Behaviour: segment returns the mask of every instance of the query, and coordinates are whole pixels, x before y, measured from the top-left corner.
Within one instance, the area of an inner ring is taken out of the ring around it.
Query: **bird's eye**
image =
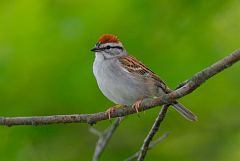
[[[108,46],[105,47],[108,49],[112,48],[108,45]]]

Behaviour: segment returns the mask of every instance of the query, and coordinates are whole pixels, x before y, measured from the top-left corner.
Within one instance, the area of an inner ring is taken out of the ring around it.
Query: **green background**
[[[110,33],[118,35],[128,52],[142,61],[165,80],[168,85],[173,88],[196,73],[232,52],[240,46],[240,2],[236,0],[219,0],[205,1],[187,0],[159,1],[135,0],[109,1],[90,0],[86,1],[72,0],[0,0],[0,116],[21,116],[88,113],[104,111],[113,104],[102,95],[98,88],[92,72],[92,65],[95,55],[89,51],[103,33]],[[171,132],[168,138],[149,151],[146,160],[151,161],[157,160],[170,161],[213,161],[240,160],[240,96],[240,63],[209,80],[193,93],[179,100],[199,116],[199,121],[195,123],[187,121],[171,108],[157,136],[160,136],[166,132]],[[31,126],[0,127],[0,161],[68,161],[91,160],[97,138],[89,132],[89,124],[66,124],[65,125]],[[138,150],[160,109],[158,107],[141,114],[128,116],[122,123],[113,136],[101,159],[114,161],[123,160]],[[109,121],[102,121],[93,126],[101,131],[112,123]]]

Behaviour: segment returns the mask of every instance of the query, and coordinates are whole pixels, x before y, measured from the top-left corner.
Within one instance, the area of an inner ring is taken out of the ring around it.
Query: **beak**
[[[101,49],[97,47],[95,47],[91,49],[92,52],[96,52],[101,51]]]

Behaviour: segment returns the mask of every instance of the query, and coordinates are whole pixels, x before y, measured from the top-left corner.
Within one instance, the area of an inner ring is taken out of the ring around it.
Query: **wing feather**
[[[127,55],[128,56],[123,56],[119,57],[119,61],[125,70],[129,71],[127,72],[134,74],[132,75],[137,75],[141,77],[142,78],[150,78],[159,86],[165,91],[166,91],[166,84],[161,80],[159,76],[158,76],[152,71],[148,68],[141,62],[139,61],[135,58],[133,56]]]

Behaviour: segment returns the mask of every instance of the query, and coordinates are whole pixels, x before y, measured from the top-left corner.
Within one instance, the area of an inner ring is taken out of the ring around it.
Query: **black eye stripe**
[[[120,50],[124,49],[120,46],[110,46],[108,47],[113,48],[122,49]]]
[[[102,50],[114,48],[123,50],[124,49],[120,46],[109,46],[108,44],[108,46],[100,48]]]

